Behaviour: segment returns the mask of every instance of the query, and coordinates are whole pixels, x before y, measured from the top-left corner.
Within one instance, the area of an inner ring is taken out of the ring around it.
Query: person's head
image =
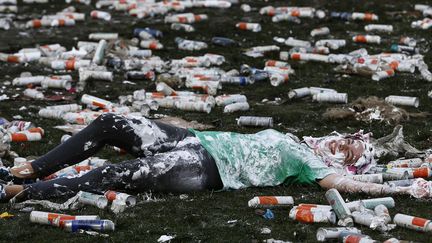
[[[369,142],[370,134],[365,134],[361,131],[357,133],[344,135],[334,132],[327,136],[317,138],[309,137],[304,137],[304,140],[308,146],[312,148],[316,154],[322,157],[325,163],[329,166],[342,169],[351,174],[361,174],[366,172],[373,166],[375,165],[374,156],[374,150],[372,144]]]

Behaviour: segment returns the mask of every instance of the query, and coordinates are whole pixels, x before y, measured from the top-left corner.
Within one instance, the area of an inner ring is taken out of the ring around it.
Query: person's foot
[[[36,178],[36,176],[30,162],[26,162],[28,163],[23,163],[18,166],[15,166],[10,169],[10,173],[14,176],[18,178],[25,179],[29,179]]]

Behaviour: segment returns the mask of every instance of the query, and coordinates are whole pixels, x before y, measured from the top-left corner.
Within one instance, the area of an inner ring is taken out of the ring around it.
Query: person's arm
[[[319,181],[319,185],[323,188],[328,189],[334,188],[341,192],[356,193],[363,193],[375,196],[392,195],[411,195],[410,187],[391,187],[387,185],[378,184],[374,183],[368,183],[356,181],[352,179],[336,174],[330,174]]]

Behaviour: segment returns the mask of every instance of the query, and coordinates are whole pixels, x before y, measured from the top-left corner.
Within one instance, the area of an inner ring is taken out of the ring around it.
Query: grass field
[[[160,40],[166,48],[154,53],[165,60],[210,52],[224,55],[227,60],[224,69],[238,68],[243,64],[263,68],[265,60],[278,58],[278,53],[273,53],[263,58],[254,59],[241,54],[243,49],[254,46],[273,44],[272,37],[277,36],[286,38],[292,36],[300,39],[314,40],[308,35],[313,28],[327,26],[331,29],[331,37],[347,39],[347,46],[338,52],[344,53],[363,47],[371,53],[389,51],[391,43],[397,43],[400,36],[405,35],[416,38],[425,52],[427,65],[432,65],[430,52],[431,30],[417,30],[410,27],[411,21],[422,19],[421,13],[413,11],[416,1],[309,1],[240,1],[249,3],[254,9],[251,13],[243,13],[237,4],[226,10],[197,8],[190,11],[209,14],[209,21],[195,24],[197,32],[192,33],[172,32],[161,17],[140,20],[128,17],[123,13],[113,12],[113,24],[90,19],[74,27],[32,30],[20,30],[13,28],[8,31],[0,30],[0,52],[10,53],[40,44],[60,43],[69,49],[79,40],[86,40],[90,32],[118,32],[123,38],[131,38],[133,27],[150,27],[162,30],[165,36]],[[105,242],[154,242],[162,235],[175,235],[176,242],[259,242],[270,238],[287,241],[302,242],[314,242],[317,228],[330,225],[321,224],[307,225],[291,221],[288,217],[289,208],[274,208],[275,220],[267,220],[255,214],[253,209],[247,208],[247,201],[257,195],[292,195],[297,203],[326,203],[323,190],[317,187],[292,185],[272,188],[260,188],[223,192],[205,192],[189,194],[186,200],[174,194],[154,194],[157,202],[144,202],[118,216],[106,211],[99,211],[89,206],[69,214],[96,214],[115,222],[117,229],[106,238],[66,233],[59,229],[29,223],[28,214],[12,210],[6,204],[0,204],[0,213],[7,211],[17,216],[8,220],[0,220],[0,242],[62,242],[100,241]],[[348,120],[335,122],[324,120],[321,116],[326,109],[335,105],[313,103],[307,99],[288,101],[279,106],[262,104],[260,100],[277,98],[287,99],[289,89],[310,86],[329,87],[348,94],[350,102],[360,97],[374,95],[383,98],[389,95],[416,96],[420,98],[420,108],[406,108],[411,112],[431,112],[431,102],[426,95],[432,86],[417,74],[398,74],[392,78],[376,82],[367,77],[353,76],[343,76],[333,71],[334,65],[326,64],[290,62],[296,72],[287,85],[274,87],[267,83],[258,83],[244,87],[226,84],[221,93],[241,93],[247,96],[252,108],[248,111],[225,115],[219,107],[208,114],[162,109],[156,112],[215,125],[217,130],[251,133],[260,129],[239,128],[234,119],[241,115],[273,116],[276,129],[283,132],[292,132],[298,136],[309,135],[320,136],[336,130],[340,132],[354,132],[360,129],[373,132],[375,137],[380,137],[392,131],[394,125],[374,122],[370,123]],[[301,25],[285,22],[274,24],[269,16],[262,16],[257,13],[258,8],[266,5],[283,6],[309,6],[330,11],[370,11],[380,16],[380,23],[393,24],[395,31],[390,35],[382,35],[383,40],[381,45],[369,45],[355,44],[350,41],[351,36],[363,32],[364,22],[346,22],[339,20],[302,19]],[[40,107],[54,104],[47,101],[28,101],[19,96],[7,101],[0,101],[0,116],[10,120],[17,114],[43,128],[47,133],[41,142],[17,144],[12,148],[22,156],[40,156],[58,144],[62,133],[51,127],[62,124],[58,121],[42,119],[36,115]],[[136,89],[155,90],[154,83],[143,81],[133,85],[122,84],[124,72],[116,72],[115,82],[90,82],[84,92],[115,101],[119,95],[130,94]],[[430,118],[414,119],[403,123],[406,139],[416,147],[424,149],[432,147],[432,135]],[[22,65],[0,63],[0,84],[9,97],[22,91],[6,84],[25,70],[35,74],[51,74],[50,70],[36,64]],[[431,200],[415,200],[407,197],[396,197],[396,207],[389,212],[393,215],[400,212],[432,219]],[[68,6],[62,1],[51,1],[51,4],[29,5],[20,4],[20,22],[56,12]],[[398,228],[385,235],[359,226],[364,232],[377,240],[384,240],[391,237],[418,242],[430,242],[430,235]],[[177,36],[209,42],[208,51],[190,52],[177,50],[173,40]],[[223,48],[210,45],[210,39],[215,36],[229,37],[241,43],[240,48]],[[260,22],[264,31],[257,33],[239,31],[233,27],[238,21]],[[96,155],[117,162],[130,158],[117,155],[108,148]],[[365,195],[342,195],[350,201],[368,197]],[[93,6],[76,5],[77,9],[88,14]],[[271,233],[267,235],[259,233],[263,227],[271,228]],[[285,46],[281,46],[281,50],[290,50]],[[71,73],[76,79],[78,73]],[[226,222],[236,220],[235,224]],[[77,94],[74,101],[81,97]],[[423,1],[425,5],[432,1]]]

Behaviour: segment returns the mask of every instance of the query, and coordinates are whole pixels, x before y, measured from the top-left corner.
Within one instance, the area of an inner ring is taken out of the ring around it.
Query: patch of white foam
[[[92,147],[92,142],[91,141],[87,141],[84,145],[84,151],[85,151]]]
[[[198,138],[196,137],[187,137],[182,140],[178,142],[177,147],[181,147],[186,145],[187,144],[199,144],[200,142]]]
[[[136,180],[140,178],[144,175],[145,175],[149,174],[150,170],[150,169],[148,165],[149,164],[142,164],[142,166],[140,166],[139,170],[133,173],[132,178],[132,180]]]
[[[129,171],[131,170],[128,170],[124,171],[120,173],[116,173],[117,178],[118,177],[129,176],[131,172]]]
[[[65,187],[67,186],[61,185],[55,183],[52,185],[56,188],[61,187]]]
[[[132,122],[133,121],[128,120],[129,125],[134,129],[134,133],[139,137],[141,138],[142,142],[141,149],[144,151],[149,147],[153,145],[158,141],[161,142],[167,139],[167,135],[162,131],[157,126],[147,119],[143,117],[139,118],[141,122],[141,124],[137,124]]]

